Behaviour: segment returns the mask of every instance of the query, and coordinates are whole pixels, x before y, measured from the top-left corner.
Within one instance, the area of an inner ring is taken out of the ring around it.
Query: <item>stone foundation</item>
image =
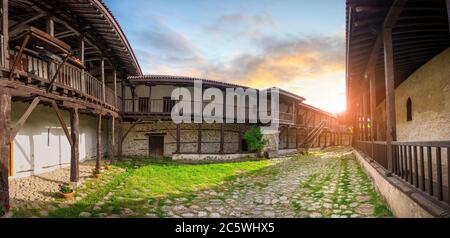
[[[430,198],[421,192],[413,188],[404,182],[394,176],[390,177],[385,176],[386,170],[374,163],[370,163],[362,154],[355,150],[353,152],[363,168],[371,178],[374,185],[378,191],[385,199],[395,216],[401,218],[421,218],[444,217],[449,217],[450,215],[448,212],[449,208],[443,204]]]
[[[230,161],[245,158],[255,158],[257,154],[250,153],[248,154],[175,154],[172,156],[172,160],[177,161],[181,160],[198,161]]]

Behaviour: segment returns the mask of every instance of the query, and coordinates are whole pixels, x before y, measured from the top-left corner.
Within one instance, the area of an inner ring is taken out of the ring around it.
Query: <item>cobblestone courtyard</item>
[[[145,164],[137,165],[131,169],[127,168],[116,168],[100,180],[88,180],[78,191],[77,199],[69,202],[58,199],[30,207],[26,206],[16,210],[14,216],[19,217],[107,217],[111,218],[124,217],[213,217],[304,217],[317,218],[321,217],[342,218],[371,217],[388,217],[392,216],[385,204],[374,190],[368,178],[359,166],[349,149],[341,148],[313,152],[308,156],[294,156],[279,158],[268,161],[260,168],[250,171],[241,171],[237,170],[235,175],[206,188],[195,188],[179,193],[160,196],[149,196],[157,188],[137,186],[138,181],[146,181],[150,184],[159,178],[147,176],[140,169],[146,166]],[[131,179],[139,175],[139,180]],[[198,165],[184,165],[193,167]],[[209,176],[200,174],[195,176]],[[177,180],[176,175],[172,179]]]

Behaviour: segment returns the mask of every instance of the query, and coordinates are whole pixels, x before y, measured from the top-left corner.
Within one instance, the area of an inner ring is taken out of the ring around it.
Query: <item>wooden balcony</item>
[[[103,86],[102,82],[84,70],[82,65],[74,58],[64,63],[55,77],[55,81],[49,91],[59,96],[63,96],[85,101],[89,103],[93,103],[113,111],[119,112],[118,106],[120,99],[115,99],[115,95],[114,90],[105,86],[105,95],[103,95]],[[24,85],[33,87],[45,91],[50,84],[54,72],[58,67],[58,62],[43,59],[37,53],[29,49],[25,49],[16,67],[13,78],[16,82],[20,82]],[[10,61],[14,61],[18,53],[16,50],[10,50]],[[5,68],[2,69],[8,76],[9,70]]]

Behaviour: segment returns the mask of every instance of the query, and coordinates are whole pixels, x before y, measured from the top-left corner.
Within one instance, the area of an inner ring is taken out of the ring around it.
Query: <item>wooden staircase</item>
[[[303,142],[301,147],[303,147],[307,153],[310,148],[319,138],[326,126],[326,122],[324,121],[322,121],[319,125],[311,130],[308,134]]]

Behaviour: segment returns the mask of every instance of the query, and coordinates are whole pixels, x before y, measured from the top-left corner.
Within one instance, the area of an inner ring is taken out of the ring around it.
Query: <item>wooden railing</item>
[[[73,89],[79,92],[93,97],[103,102],[102,82],[87,72],[69,63],[66,63],[57,74],[55,83],[60,84]],[[17,66],[16,70],[36,76],[40,81],[49,82],[53,77],[53,73],[58,67],[58,63],[50,63],[35,56],[32,56],[28,54],[23,54],[21,60]],[[115,106],[114,94],[113,90],[105,86],[105,102],[111,106]],[[10,51],[12,60],[16,54],[17,56],[17,51]]]
[[[294,123],[294,114],[292,113],[279,112],[279,118],[281,122],[290,122]]]
[[[431,195],[436,197],[441,201],[445,200],[450,204],[450,192],[449,188],[450,180],[449,176],[450,172],[449,168],[450,160],[450,141],[443,141],[439,142],[393,142],[393,151],[394,155],[393,168],[394,173],[412,185]]]
[[[450,180],[449,176],[450,172],[449,163],[450,165],[450,141],[431,141],[427,142],[392,142],[393,159],[391,172],[406,182],[441,201],[444,201],[450,204],[450,192],[449,188]],[[387,158],[387,147],[386,142],[371,142],[359,141],[354,143],[357,149],[364,153],[387,170],[389,170]]]

